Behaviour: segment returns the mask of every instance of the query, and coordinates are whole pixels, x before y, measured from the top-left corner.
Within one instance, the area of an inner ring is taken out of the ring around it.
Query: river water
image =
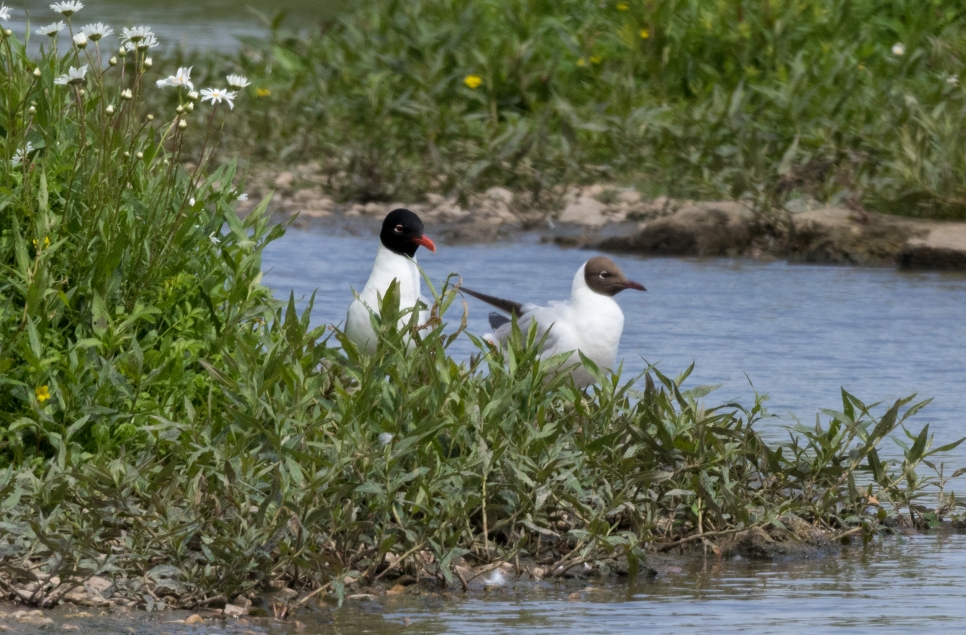
[[[114,28],[115,34],[108,42],[113,46],[117,45],[116,39],[123,27],[149,25],[157,35],[164,49],[179,47],[184,49],[233,51],[238,48],[239,38],[265,36],[268,31],[267,21],[277,12],[285,12],[290,24],[308,25],[333,15],[346,4],[344,0],[192,0],[90,0],[84,2],[85,7],[71,19],[76,26],[101,21]],[[31,26],[31,37],[35,43],[47,39],[33,34],[34,29],[63,18],[50,9],[51,0],[6,0],[6,6],[11,7],[12,19],[7,25],[21,38],[28,18]],[[66,32],[61,36],[63,43],[67,41]]]

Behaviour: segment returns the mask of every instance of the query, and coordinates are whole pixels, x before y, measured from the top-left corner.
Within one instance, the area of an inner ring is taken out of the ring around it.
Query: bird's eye
[[[400,234],[403,233],[403,227],[400,223],[400,225],[395,226],[394,230],[396,234]]]
[[[601,279],[605,279],[609,277],[610,276],[609,272],[605,271],[601,271],[603,272],[600,272],[599,276]]]

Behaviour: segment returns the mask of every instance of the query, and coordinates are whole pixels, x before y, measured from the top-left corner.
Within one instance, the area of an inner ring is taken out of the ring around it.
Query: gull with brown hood
[[[420,323],[429,320],[428,303],[421,295],[421,278],[415,259],[416,250],[421,246],[435,253],[436,249],[432,240],[424,234],[424,225],[418,215],[407,209],[392,210],[384,219],[380,234],[380,241],[371,274],[365,286],[348,307],[345,332],[348,337],[362,351],[370,355],[376,352],[377,338],[371,319],[373,314],[378,316],[381,302],[392,281],[398,281],[401,310],[415,307],[421,302],[424,308],[420,313]],[[400,321],[400,326],[404,325],[409,318],[406,314]]]
[[[571,372],[576,385],[584,387],[594,383],[594,379],[582,364],[577,351],[582,353],[602,370],[613,369],[624,324],[624,314],[613,297],[625,289],[647,291],[643,285],[627,278],[617,264],[607,256],[597,256],[584,263],[574,276],[570,301],[552,302],[547,306],[520,303],[488,295],[462,287],[462,291],[516,317],[521,331],[526,332],[535,322],[539,338],[547,334],[540,357],[548,358],[561,353],[572,352],[565,365],[573,368]],[[489,315],[489,322],[494,332],[484,337],[495,344],[503,344],[511,334],[511,319],[495,312]]]

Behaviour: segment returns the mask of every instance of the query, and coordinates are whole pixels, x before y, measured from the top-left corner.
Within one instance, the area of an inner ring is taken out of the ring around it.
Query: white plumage
[[[516,314],[519,327],[525,334],[535,323],[538,337],[544,338],[540,356],[544,359],[571,352],[563,366],[572,368],[571,373],[576,386],[583,387],[593,384],[595,380],[581,362],[580,352],[602,370],[613,370],[624,324],[624,314],[613,297],[625,289],[646,290],[641,284],[628,279],[612,260],[603,256],[597,256],[584,263],[574,276],[570,300],[565,302],[552,302],[547,306],[519,303],[480,293],[463,287],[463,291],[506,312]],[[512,323],[509,319],[493,312],[489,319],[494,332],[483,337],[498,345],[504,344],[512,333]]]
[[[526,334],[532,322],[537,322],[538,339],[550,330],[540,354],[544,359],[573,350],[573,354],[563,366],[577,365],[571,372],[576,385],[582,387],[590,385],[595,381],[581,363],[578,350],[603,370],[613,369],[624,324],[624,316],[622,310],[613,298],[595,292],[588,287],[585,280],[585,269],[582,265],[574,277],[570,301],[551,301],[547,307],[530,304],[524,305],[518,323],[520,330]],[[502,344],[510,336],[512,325],[508,322],[489,334],[491,341]]]
[[[385,294],[393,280],[399,281],[400,310],[414,307],[420,301],[427,307],[428,303],[421,293],[421,277],[415,259],[394,253],[380,243],[369,279],[363,289],[348,307],[345,333],[366,354],[374,354],[376,350],[377,338],[372,326],[370,311],[379,316],[379,307]],[[420,323],[427,321],[429,317],[428,309],[420,312]],[[408,322],[409,313],[400,319],[399,326],[403,326]]]

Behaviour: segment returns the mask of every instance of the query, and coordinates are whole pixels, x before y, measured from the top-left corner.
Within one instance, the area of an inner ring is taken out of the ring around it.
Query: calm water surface
[[[240,37],[263,36],[267,33],[266,17],[270,18],[278,11],[287,12],[289,24],[296,24],[304,27],[334,14],[348,3],[342,0],[84,0],[84,9],[71,18],[76,26],[100,21],[112,26],[116,32],[107,42],[115,48],[121,28],[142,25],[151,26],[165,49],[177,46],[186,49],[212,49],[231,51],[237,48]],[[38,27],[63,18],[48,8],[52,0],[7,0],[5,4],[12,9],[12,21],[9,25],[20,39],[24,31],[26,15],[30,21],[33,43],[46,39],[32,33]],[[66,35],[62,34],[62,42],[67,43]]]
[[[740,559],[696,561],[663,568],[655,578],[634,582],[543,584],[509,582],[506,586],[488,593],[472,592],[468,600],[459,592],[418,596],[389,596],[376,600],[350,601],[340,610],[325,607],[297,614],[302,626],[256,619],[247,624],[213,621],[204,626],[186,626],[172,621],[186,618],[188,612],[122,615],[103,614],[74,619],[68,611],[47,612],[61,629],[65,623],[78,626],[83,635],[145,634],[152,635],[215,634],[247,635],[260,634],[414,635],[448,633],[491,635],[520,633],[597,635],[616,633],[692,634],[721,633],[908,633],[912,629],[959,634],[966,626],[966,534],[892,538],[872,547],[850,546],[831,557],[788,563],[758,563]],[[26,635],[48,632],[14,625]]]

